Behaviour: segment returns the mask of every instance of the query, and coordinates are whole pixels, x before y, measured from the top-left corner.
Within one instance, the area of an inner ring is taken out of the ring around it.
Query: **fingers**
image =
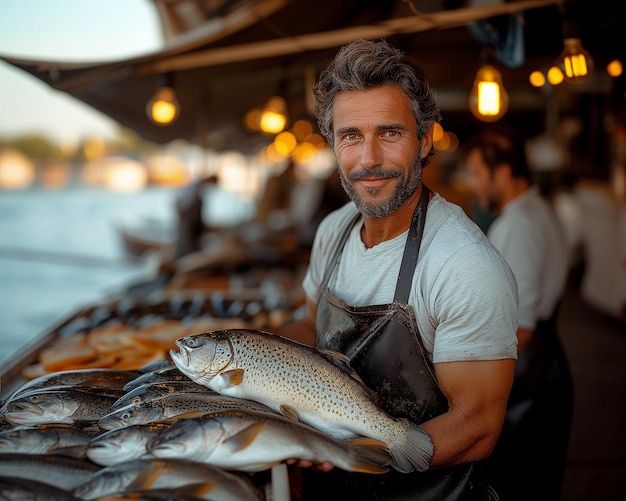
[[[330,471],[334,468],[334,464],[332,462],[326,461],[317,464],[309,460],[301,460],[297,458],[290,458],[285,461],[286,464],[291,465],[295,465],[301,468],[312,468],[318,471],[326,472]]]

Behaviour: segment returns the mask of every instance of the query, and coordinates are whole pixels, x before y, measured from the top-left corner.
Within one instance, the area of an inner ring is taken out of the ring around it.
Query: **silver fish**
[[[85,457],[92,435],[83,430],[67,424],[46,424],[30,427],[18,426],[0,433],[0,453],[54,454],[76,457]]]
[[[318,463],[329,461],[346,471],[369,473],[386,473],[389,457],[386,447],[382,442],[371,439],[356,439],[351,442],[333,438],[309,426],[276,414],[236,411],[225,411],[207,415],[200,418],[178,421],[159,433],[157,437],[148,447],[149,454],[156,457],[177,457],[205,463],[224,468],[248,472],[256,472],[268,469],[289,458],[300,458]]]
[[[80,423],[84,424],[96,422],[103,416],[110,412],[111,406],[117,397],[73,389],[59,389],[51,390],[43,389],[39,391],[28,391],[24,395],[16,397],[7,403],[7,408],[3,416],[7,422],[17,425],[32,425],[50,423]]]
[[[131,404],[111,412],[100,419],[97,425],[104,430],[109,430],[129,425],[196,417],[208,413],[226,409],[251,409],[262,411],[273,412],[268,407],[255,401],[233,398],[216,393],[180,392],[137,404]]]
[[[115,389],[121,390],[125,384],[132,380],[136,379],[140,374],[136,371],[126,371],[107,368],[99,369],[82,369],[62,371],[46,374],[25,383],[17,389],[14,395],[24,391],[39,388],[62,385],[67,386],[85,386]]]
[[[86,456],[95,463],[106,466],[120,463],[142,458],[147,452],[147,446],[150,441],[156,437],[158,432],[168,427],[171,423],[157,422],[152,423],[132,425],[119,428],[115,428],[92,438],[87,448]]]
[[[80,501],[80,499],[64,489],[59,488],[36,480],[4,476],[0,476],[0,499],[4,501]]]
[[[124,391],[128,392],[144,384],[160,381],[172,381],[189,380],[176,366],[173,366],[149,372],[143,373],[134,379],[126,383],[123,387]]]
[[[180,392],[190,392],[215,393],[207,388],[191,381],[187,379],[179,381],[163,381],[144,384],[127,392],[118,399],[112,406],[113,409],[118,409],[130,404],[137,404],[165,396],[169,394]]]
[[[391,456],[391,465],[399,471],[406,472],[425,469],[432,454],[432,443],[426,433],[409,420],[391,417],[377,404],[372,392],[346,370],[317,349],[262,331],[247,329],[232,329],[204,333],[180,338],[176,342],[179,351],[171,350],[170,355],[176,366],[192,380],[222,394],[261,402],[275,411],[308,424],[331,436],[342,439],[365,437],[376,439],[386,444]],[[343,359],[337,354],[337,360]]]
[[[70,490],[89,479],[100,467],[89,461],[65,456],[11,453],[0,454],[0,471],[3,476],[26,479],[34,479],[63,489]]]
[[[241,475],[225,471],[206,464],[174,459],[140,459],[121,464],[108,466],[95,473],[87,480],[73,489],[73,494],[84,500],[91,500],[124,491],[142,489],[175,488],[192,484],[196,487],[200,484],[204,484],[214,498],[226,501],[259,501],[258,491],[254,488],[253,484]]]

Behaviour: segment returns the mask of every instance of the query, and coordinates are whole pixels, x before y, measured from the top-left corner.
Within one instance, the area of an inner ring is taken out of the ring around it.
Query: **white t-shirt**
[[[516,358],[516,337],[518,298],[514,276],[499,252],[493,247],[478,226],[468,218],[461,208],[436,195],[429,202],[424,231],[409,298],[409,302],[415,311],[418,327],[425,347],[434,363],[440,362]],[[392,303],[408,230],[399,236],[368,249],[359,238],[362,222],[358,222],[352,229],[329,285],[330,293],[355,306]],[[309,267],[302,283],[308,297],[316,302],[324,272],[343,230],[358,211],[353,203],[349,203],[327,216],[318,228],[313,245]]]
[[[497,219],[493,222],[488,231],[488,238],[500,251],[511,267],[518,283],[519,299],[519,327],[534,329],[538,321],[549,319],[563,292],[568,270],[568,251],[564,232],[555,214],[548,204],[540,195],[536,186],[532,188],[506,205]]]

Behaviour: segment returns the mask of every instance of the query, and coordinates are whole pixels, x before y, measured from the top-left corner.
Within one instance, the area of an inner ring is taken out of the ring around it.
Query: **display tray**
[[[18,387],[28,380],[43,374],[42,356],[65,343],[64,352],[85,344],[101,348],[103,341],[108,344],[105,351],[115,354],[115,341],[119,343],[119,355],[124,355],[125,362],[111,362],[111,357],[92,358],[86,357],[83,364],[77,361],[63,365],[63,359],[49,365],[47,372],[69,369],[111,367],[136,369],[143,363],[149,361],[149,348],[152,344],[162,350],[151,355],[154,360],[160,354],[167,356],[167,350],[177,338],[188,334],[226,328],[272,329],[290,319],[304,314],[304,295],[298,290],[287,291],[283,290],[264,291],[259,289],[217,290],[163,290],[146,298],[125,296],[81,308],[42,333],[20,350],[19,356],[9,359],[0,370],[0,400],[4,400]],[[132,355],[136,355],[136,364],[132,364]],[[102,338],[94,342],[95,337]]]
[[[20,351],[20,356],[12,359],[0,371],[1,390],[0,395],[0,406],[30,380],[42,375],[82,368],[114,368],[139,371],[150,362],[161,362],[168,358],[168,351],[178,337],[210,330],[233,328],[271,329],[303,313],[303,296],[295,291],[263,291],[256,289],[242,289],[235,291],[220,290],[164,291],[147,299],[127,296],[82,308],[56,324]],[[250,479],[262,494],[261,501],[290,501],[289,481],[286,464],[278,464],[264,471],[250,474]],[[15,425],[2,420],[0,431],[9,430]],[[82,354],[93,349],[95,354],[81,358]],[[69,426],[81,428],[79,424]]]

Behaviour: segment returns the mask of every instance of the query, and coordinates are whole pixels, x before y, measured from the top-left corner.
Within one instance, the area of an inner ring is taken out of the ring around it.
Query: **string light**
[[[485,65],[478,70],[469,98],[469,106],[472,113],[480,120],[486,122],[493,122],[502,118],[508,109],[509,99],[508,94],[503,85],[501,73],[493,66],[489,65]]]
[[[164,79],[164,83],[157,91],[148,102],[146,110],[148,116],[156,125],[168,125],[174,122],[178,117],[180,109],[180,105],[175,93],[174,89],[170,82],[171,79],[167,74]]]
[[[564,41],[564,48],[559,58],[560,64],[562,68],[565,80],[571,83],[581,83],[587,80],[593,71],[593,61],[588,51],[583,48],[580,38],[566,38]]]

